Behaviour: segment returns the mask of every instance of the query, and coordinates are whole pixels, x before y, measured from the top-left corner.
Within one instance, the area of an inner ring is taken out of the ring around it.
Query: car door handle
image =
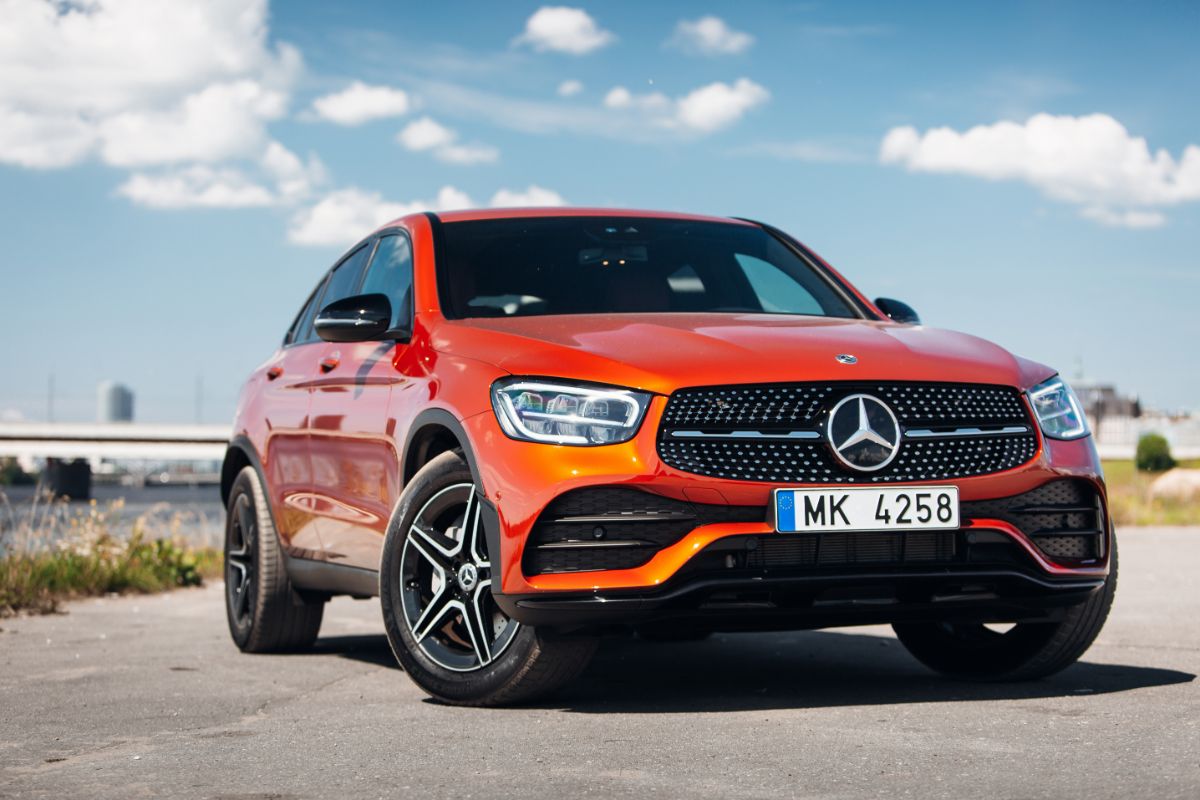
[[[282,375],[284,370],[281,366],[276,365],[269,368],[266,373],[267,380],[273,381]]]
[[[340,362],[340,354],[335,353],[323,358],[320,363],[320,368],[323,372],[328,373],[337,367]]]

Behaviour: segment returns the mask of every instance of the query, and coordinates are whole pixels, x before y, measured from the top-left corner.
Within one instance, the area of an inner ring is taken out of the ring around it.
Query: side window
[[[823,307],[807,289],[770,262],[748,255],[736,254],[736,259],[758,299],[764,312],[810,315],[824,315]]]
[[[407,236],[398,233],[381,237],[360,290],[360,294],[380,293],[389,297],[393,311],[392,327],[409,328],[412,323],[412,298],[413,264],[411,245]]]
[[[360,247],[340,262],[314,294],[314,302],[306,309],[304,318],[299,321],[293,339],[293,343],[310,343],[319,339],[312,324],[318,311],[336,300],[353,295],[364,264],[370,253],[369,243]]]
[[[309,297],[305,304],[297,315],[286,335],[284,341],[284,346],[297,342],[305,330],[313,315],[317,299],[323,286],[319,284]]]
[[[363,267],[370,255],[370,243],[360,247],[344,259],[334,268],[319,305],[321,309],[338,300],[358,294],[356,290]]]

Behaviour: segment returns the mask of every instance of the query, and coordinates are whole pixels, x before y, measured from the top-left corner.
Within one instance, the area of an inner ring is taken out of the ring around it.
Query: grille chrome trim
[[[605,540],[591,541],[565,540],[566,541],[550,542],[536,545],[536,549],[541,550],[572,549],[632,548],[647,547],[653,547],[654,543],[641,540],[617,540],[609,541]]]
[[[674,438],[703,439],[717,440],[726,439],[757,440],[816,440],[821,438],[821,432],[812,430],[799,430],[787,432],[773,433],[754,430],[713,433],[695,430],[672,430],[669,435]]]
[[[904,437],[916,439],[950,438],[968,436],[985,436],[1023,434],[1030,431],[1029,426],[1006,426],[1000,429],[984,429],[976,427],[963,427],[945,431],[936,431],[928,429],[912,429],[904,431]]]
[[[566,516],[554,518],[547,521],[553,524],[570,524],[589,523],[600,524],[611,523],[692,520],[697,519],[693,513],[666,511],[664,512],[625,513],[576,516]]]

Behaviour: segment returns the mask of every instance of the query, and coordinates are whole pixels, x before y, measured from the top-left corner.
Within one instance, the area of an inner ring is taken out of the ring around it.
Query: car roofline
[[[758,227],[756,223],[737,218],[654,210],[619,208],[555,206],[551,207],[536,207],[469,209],[426,213],[444,223],[487,220],[535,218],[607,217],[627,217],[720,223]],[[394,220],[380,226],[379,230],[397,226],[405,220],[424,214],[414,214]]]

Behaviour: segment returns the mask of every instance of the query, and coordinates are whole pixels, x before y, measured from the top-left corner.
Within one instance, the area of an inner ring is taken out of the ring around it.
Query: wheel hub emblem
[[[835,456],[844,465],[858,471],[871,472],[879,470],[890,464],[899,451],[901,435],[899,423],[891,408],[876,397],[866,394],[853,394],[844,398],[833,407],[828,420],[827,436]]]
[[[464,592],[469,592],[474,589],[478,581],[478,572],[475,564],[467,563],[462,566],[458,571],[457,576],[458,583]]]

